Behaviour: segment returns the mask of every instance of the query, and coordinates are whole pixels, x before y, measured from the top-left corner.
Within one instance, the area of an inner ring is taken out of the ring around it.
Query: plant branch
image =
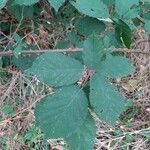
[[[71,48],[67,49],[54,49],[38,50],[25,50],[21,52],[21,54],[32,55],[36,55],[47,52],[53,52],[51,53],[56,52],[76,52],[83,51],[83,49],[81,48]],[[143,51],[139,49],[135,49],[119,48],[115,48],[111,51],[114,52],[129,53],[136,53],[141,54],[150,55],[150,52],[148,51]],[[0,57],[5,56],[10,56],[14,55],[14,52],[11,50],[7,51],[0,52]]]

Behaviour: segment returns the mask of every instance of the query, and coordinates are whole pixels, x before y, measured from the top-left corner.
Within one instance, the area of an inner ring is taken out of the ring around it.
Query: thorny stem
[[[38,50],[25,50],[20,53],[21,56],[21,54],[28,55],[38,55],[42,53],[50,52],[54,53],[52,52],[76,52],[83,51],[83,49],[81,48],[70,48],[68,49],[54,49]],[[150,55],[150,51],[143,51],[139,49],[135,49],[119,48],[115,48],[111,51],[114,52],[129,53],[135,53],[147,55]],[[14,52],[11,50],[7,51],[4,51],[0,52],[0,57],[5,56],[10,56],[14,55]]]

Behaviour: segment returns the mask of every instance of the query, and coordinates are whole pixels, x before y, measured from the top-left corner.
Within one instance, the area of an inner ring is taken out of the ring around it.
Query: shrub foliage
[[[49,86],[54,88],[55,90],[54,94],[47,96],[37,103],[35,109],[35,115],[36,125],[40,127],[44,134],[46,139],[51,138],[64,138],[68,144],[69,149],[76,150],[92,150],[96,133],[96,128],[93,114],[95,114],[102,120],[114,126],[121,113],[127,109],[128,101],[118,90],[116,86],[111,83],[111,79],[123,77],[128,75],[134,72],[134,68],[127,58],[116,53],[114,53],[113,48],[123,47],[132,48],[132,34],[137,25],[136,23],[141,21],[138,17],[143,17],[144,21],[143,25],[148,32],[150,32],[150,23],[149,19],[150,13],[149,9],[150,2],[145,0],[83,0],[48,0],[49,5],[53,8],[58,20],[61,19],[56,15],[60,12],[64,5],[69,5],[69,10],[65,12],[71,19],[74,17],[76,18],[74,23],[75,31],[68,34],[68,40],[75,46],[83,49],[83,51],[76,54],[78,55],[73,55],[67,56],[63,54],[50,52],[34,57],[22,58],[20,55],[25,44],[21,41],[19,36],[15,35],[14,36],[18,44],[14,51],[13,63],[19,68],[27,74],[33,75]],[[36,7],[40,0],[0,0],[0,9],[6,9],[19,20],[21,19],[21,13],[23,10],[23,17],[33,18]],[[105,30],[108,24],[114,25],[115,33],[107,31],[103,37],[99,37],[98,33]],[[82,86],[78,82],[84,74],[85,70],[92,72],[89,76],[88,80]],[[89,89],[88,92],[84,89],[87,84]],[[82,40],[78,37],[84,37]]]

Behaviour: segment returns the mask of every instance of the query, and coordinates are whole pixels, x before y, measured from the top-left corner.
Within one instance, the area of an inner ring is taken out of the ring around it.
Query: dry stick
[[[76,48],[74,49],[70,48],[68,49],[56,49],[52,50],[54,49],[39,50],[32,50],[22,51],[21,54],[33,55],[37,55],[42,53],[51,52],[75,52],[82,51],[82,49]],[[8,51],[0,52],[0,56],[9,56],[14,55],[13,51],[11,50]]]
[[[54,49],[38,50],[28,50],[28,51],[26,50],[21,52],[21,54],[33,55],[37,55],[43,53],[50,52],[54,53],[52,52],[76,52],[83,51],[83,49],[79,48],[71,48],[67,49]],[[148,51],[143,51],[139,49],[134,49],[120,48],[116,48],[111,52],[115,52],[130,53],[136,53],[141,54],[150,55],[150,52]],[[11,50],[7,51],[0,52],[0,57],[5,56],[10,56],[14,55],[14,52]]]

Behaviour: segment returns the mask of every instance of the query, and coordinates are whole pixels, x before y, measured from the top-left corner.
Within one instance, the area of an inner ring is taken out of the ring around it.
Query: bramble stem
[[[47,52],[78,52],[84,50],[81,48],[71,48],[67,49],[54,49],[38,50],[25,50],[21,52],[21,54],[34,55],[36,55]],[[143,51],[139,49],[135,49],[119,48],[115,48],[111,51],[114,52],[129,53],[137,53],[141,54],[150,55],[150,52],[148,51]],[[0,57],[5,56],[10,56],[14,55],[13,51],[11,50],[7,51],[4,51],[0,52]]]

